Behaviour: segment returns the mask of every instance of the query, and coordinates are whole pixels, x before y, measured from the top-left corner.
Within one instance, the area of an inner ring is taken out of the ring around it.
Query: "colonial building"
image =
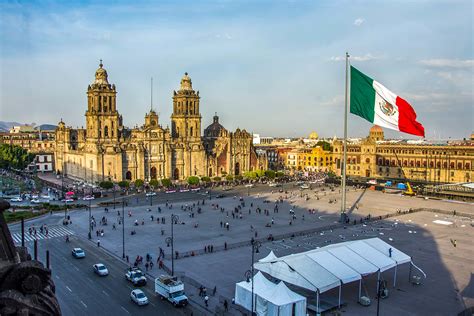
[[[469,182],[473,181],[474,175],[473,165],[474,161],[474,143],[468,140],[457,142],[432,143],[425,141],[396,141],[384,140],[383,130],[379,126],[375,126],[370,129],[369,137],[361,140],[349,142],[347,148],[347,175],[358,177],[411,180],[435,183],[448,183]],[[341,174],[343,149],[343,142],[338,140],[333,143],[333,164],[332,169],[339,175]]]
[[[169,178],[176,180],[183,180],[190,176],[205,176],[240,175],[247,171],[266,169],[266,159],[257,155],[252,144],[252,135],[244,130],[238,129],[234,132],[229,132],[220,124],[217,114],[213,117],[213,123],[204,130],[204,137],[201,133],[200,94],[193,89],[191,79],[186,72],[181,81],[179,90],[172,93],[173,111],[171,118],[171,129],[162,127],[156,112],[152,108],[145,116],[145,122],[141,127],[132,129],[124,127],[116,105],[116,86],[108,82],[108,75],[101,62],[95,74],[95,80],[87,87],[86,129],[74,129],[68,126],[61,120],[56,131],[55,158],[57,172],[61,172],[70,177],[92,182],[107,180],[116,181],[142,179],[147,180]]]

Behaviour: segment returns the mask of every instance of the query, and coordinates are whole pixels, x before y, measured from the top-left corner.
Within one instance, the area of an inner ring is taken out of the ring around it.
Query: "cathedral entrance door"
[[[175,168],[173,175],[175,180],[179,180],[179,169],[177,168]]]
[[[156,167],[153,167],[150,169],[151,179],[156,179],[157,177],[157,172]]]
[[[126,180],[132,180],[132,176],[131,171],[127,171],[125,176]]]
[[[234,175],[240,175],[240,164],[238,161],[235,165],[235,168]]]

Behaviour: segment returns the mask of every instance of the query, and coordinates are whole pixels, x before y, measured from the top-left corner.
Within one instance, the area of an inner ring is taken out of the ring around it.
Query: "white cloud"
[[[362,56],[350,56],[350,60],[363,62],[365,61],[369,61],[373,60],[380,59],[380,57],[373,56],[373,55],[369,53]],[[345,61],[345,57],[343,56],[333,56],[328,60],[337,62],[341,61]]]
[[[353,24],[356,26],[360,26],[361,25],[365,22],[365,19],[361,18],[357,18],[354,22]]]
[[[457,59],[427,59],[425,60],[420,60],[419,63],[426,66],[440,68],[469,68],[474,66],[474,60],[472,59],[463,60]]]

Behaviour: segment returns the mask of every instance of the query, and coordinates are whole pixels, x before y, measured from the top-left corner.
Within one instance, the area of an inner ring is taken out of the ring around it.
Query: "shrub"
[[[171,180],[169,178],[165,178],[161,180],[161,182],[162,186],[167,188],[171,186],[172,184]]]
[[[202,177],[201,176],[201,181],[206,182],[207,183],[211,181],[210,177],[206,176]]]
[[[157,179],[154,179],[150,180],[149,184],[151,187],[156,188],[159,186],[159,181]]]
[[[118,182],[118,186],[123,189],[126,188],[128,188],[130,184],[129,182],[124,180],[125,181],[122,181]]]
[[[198,185],[200,181],[199,177],[195,176],[192,176],[188,177],[187,181],[189,185]]]
[[[101,181],[99,184],[100,187],[107,190],[110,189],[112,189],[114,185],[112,181]]]
[[[216,182],[220,182],[222,180],[221,177],[217,176],[212,179]]]
[[[144,181],[141,179],[136,179],[134,183],[135,185],[135,187],[140,188],[144,185]]]
[[[227,181],[233,181],[233,179],[234,179],[232,175],[227,175],[226,178]]]

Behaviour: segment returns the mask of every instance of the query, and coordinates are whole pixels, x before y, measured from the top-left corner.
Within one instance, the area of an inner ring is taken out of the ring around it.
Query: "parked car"
[[[86,201],[90,200],[94,200],[96,198],[94,196],[88,195],[86,196],[82,199]]]
[[[224,198],[224,195],[222,194],[220,194],[215,197],[217,198]]]
[[[78,258],[84,258],[85,256],[85,251],[80,248],[73,248],[72,253],[73,257]]]
[[[11,198],[10,201],[13,202],[21,202],[24,200],[20,197],[13,197],[15,198]]]
[[[254,186],[254,184],[246,184],[245,187],[249,188],[253,188]]]
[[[29,202],[36,204],[38,204],[42,202],[40,200],[36,198],[37,199],[33,199]]]
[[[98,263],[93,265],[93,271],[100,276],[106,276],[110,273],[109,272],[105,265],[101,263]]]
[[[143,305],[145,305],[149,303],[149,301],[147,297],[143,291],[139,289],[135,289],[133,290],[132,290],[130,295],[131,301],[135,303],[140,306]]]
[[[150,191],[152,192],[147,192],[146,195],[147,197],[151,196],[155,196],[158,194],[156,192]]]

